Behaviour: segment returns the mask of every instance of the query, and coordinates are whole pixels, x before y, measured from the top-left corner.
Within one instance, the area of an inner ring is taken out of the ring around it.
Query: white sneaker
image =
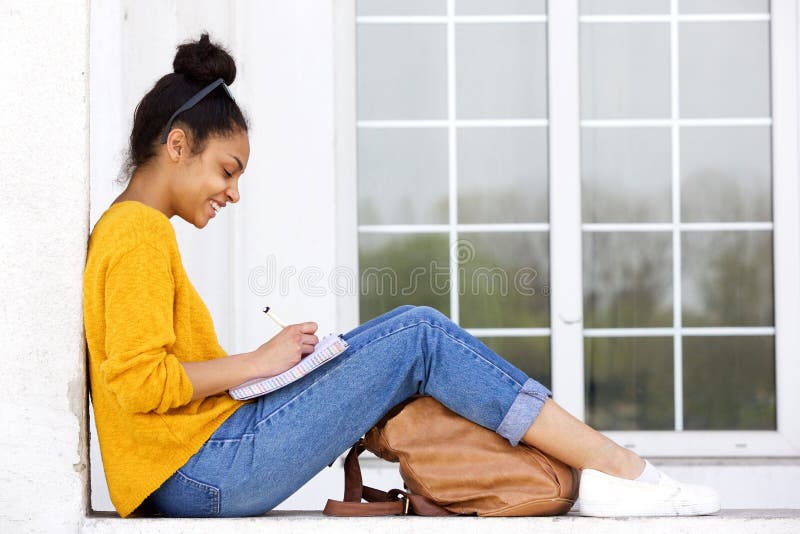
[[[635,516],[691,516],[712,514],[720,510],[720,496],[713,488],[697,485],[685,484],[678,482],[659,471],[660,479],[658,483],[641,482],[612,476],[593,469],[586,469],[581,472],[579,491],[580,508],[578,513],[583,516],[604,517]]]

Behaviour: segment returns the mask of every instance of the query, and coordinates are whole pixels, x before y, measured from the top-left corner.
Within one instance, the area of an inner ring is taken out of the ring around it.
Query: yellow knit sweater
[[[211,435],[242,403],[222,394],[191,401],[193,387],[180,362],[207,360],[227,356],[218,343],[209,311],[187,277],[182,264],[173,227],[164,213],[137,201],[124,201],[112,205],[98,221],[90,237],[83,286],[84,321],[90,361],[90,388],[104,468],[112,502],[120,515],[125,518],[196,452]]]

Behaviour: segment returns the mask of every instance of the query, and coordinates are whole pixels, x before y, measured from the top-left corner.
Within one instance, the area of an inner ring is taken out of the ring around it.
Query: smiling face
[[[227,202],[239,202],[238,181],[248,164],[250,148],[248,134],[236,129],[231,135],[226,137],[214,136],[208,138],[203,151],[185,160],[180,177],[174,184],[173,194],[175,213],[198,228],[204,228],[208,223]]]

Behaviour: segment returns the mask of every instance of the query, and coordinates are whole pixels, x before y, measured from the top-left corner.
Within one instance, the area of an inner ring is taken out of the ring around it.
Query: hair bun
[[[236,66],[233,58],[228,51],[210,41],[208,33],[203,33],[198,41],[190,41],[178,46],[173,63],[174,73],[182,74],[188,78],[203,83],[209,83],[221,77],[228,86],[234,82],[236,75]]]

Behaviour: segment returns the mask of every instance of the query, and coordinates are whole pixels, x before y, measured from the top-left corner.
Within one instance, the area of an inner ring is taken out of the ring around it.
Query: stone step
[[[274,511],[260,517],[211,519],[132,518],[122,519],[112,513],[95,513],[84,520],[81,531],[87,533],[164,533],[217,534],[231,532],[242,534],[273,532],[284,534],[346,534],[369,533],[382,534],[398,532],[405,534],[439,533],[451,531],[482,534],[537,534],[560,533],[625,534],[643,533],[650,534],[702,533],[723,532],[727,534],[749,534],[758,533],[795,534],[800,532],[800,510],[769,509],[765,510],[724,510],[712,516],[674,518],[630,518],[608,519],[582,517],[571,514],[557,517],[493,518],[461,517],[434,518],[413,516],[401,517],[334,518],[325,516],[320,512],[298,511]]]

